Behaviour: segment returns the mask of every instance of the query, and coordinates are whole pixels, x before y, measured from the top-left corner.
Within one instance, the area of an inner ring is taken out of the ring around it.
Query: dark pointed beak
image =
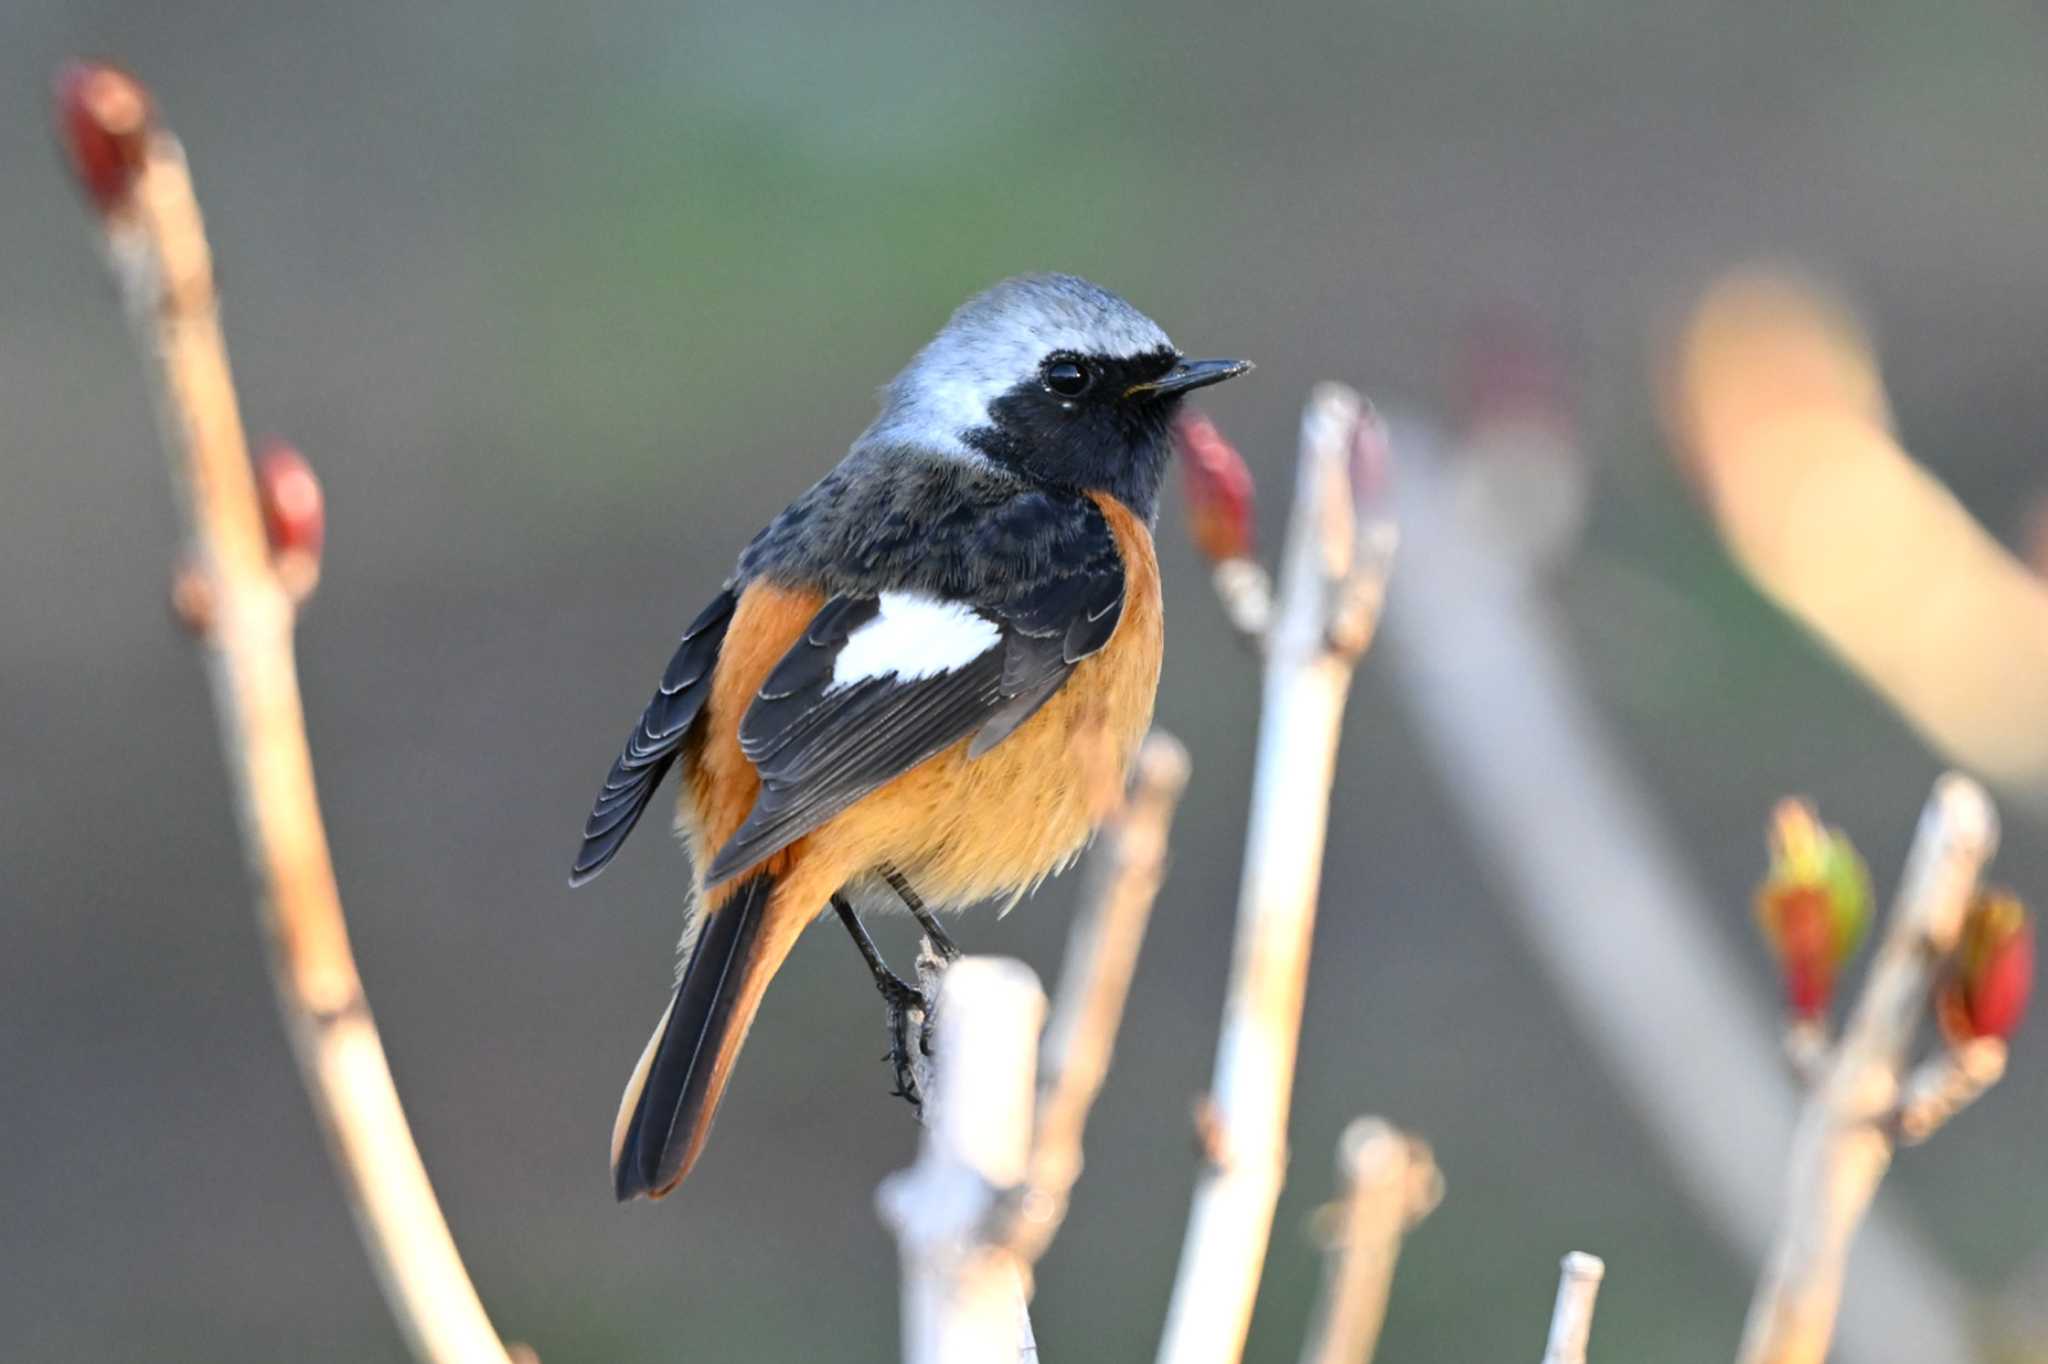
[[[1243,374],[1254,368],[1252,362],[1245,360],[1202,359],[1180,361],[1168,372],[1155,380],[1135,385],[1126,390],[1124,397],[1147,395],[1158,397],[1179,394],[1225,381]]]

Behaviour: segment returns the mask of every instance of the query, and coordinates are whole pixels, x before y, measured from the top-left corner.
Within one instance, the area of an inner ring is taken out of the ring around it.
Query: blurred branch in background
[[[1269,624],[1225,601],[1240,626],[1264,624],[1265,678],[1232,968],[1212,1086],[1200,1121],[1206,1161],[1197,1185],[1158,1359],[1164,1364],[1235,1361],[1244,1349],[1287,1157],[1286,1130],[1342,713],[1357,660],[1370,641],[1392,562],[1395,534],[1380,487],[1357,476],[1384,463],[1384,430],[1353,391],[1325,383],[1313,391],[1302,420],[1295,499]],[[1188,460],[1192,504],[1213,493],[1244,512],[1238,524],[1249,526],[1249,478],[1213,488],[1218,462]],[[1238,541],[1205,546],[1218,561],[1249,558],[1248,532]],[[1221,468],[1242,467],[1230,450]]]
[[[127,74],[101,65],[73,65],[60,75],[56,88],[58,134],[94,209],[153,384],[173,476],[187,517],[188,559],[176,576],[174,604],[205,641],[216,706],[277,995],[293,1051],[386,1299],[416,1358],[441,1364],[508,1361],[461,1261],[412,1139],[354,962],[317,799],[292,646],[296,606],[316,581],[322,525],[319,489],[303,459],[280,449],[252,468],[220,326],[211,257],[181,145],[156,119],[149,94]]]
[[[1088,1116],[1106,1078],[1144,934],[1165,872],[1170,824],[1188,778],[1189,760],[1185,748],[1169,734],[1154,730],[1139,751],[1133,783],[1121,814],[1105,828],[1090,859],[1090,882],[1070,931],[1057,994],[1044,1036],[1040,1065],[1041,1083],[1028,1177],[1017,1206],[1010,1240],[1026,1264],[1035,1263],[1059,1228],[1083,1165],[1082,1140]]]
[[[1584,478],[1574,461],[1560,456],[1555,415],[1494,411],[1450,453],[1431,425],[1411,419],[1392,422],[1405,568],[1396,583],[1387,618],[1395,687],[1443,784],[1501,882],[1506,906],[1565,1004],[1669,1161],[1680,1185],[1706,1223],[1753,1264],[1761,1264],[1780,1210],[1779,1171],[1797,1103],[1761,1002],[1727,941],[1710,927],[1717,916],[1586,696],[1562,622],[1540,576],[1571,520],[1559,514],[1553,537],[1500,534],[1497,509],[1524,500],[1487,492],[1490,480],[1527,481],[1517,428],[1531,433],[1553,478]],[[1842,1325],[1841,1359],[1873,1364],[1904,1358],[1964,1361],[1976,1357],[1953,1275],[1880,1207],[1864,1235]],[[1548,501],[1566,509],[1577,500],[1567,488]]]
[[[1820,1058],[1813,1087],[1793,1138],[1788,1185],[1775,1246],[1751,1305],[1740,1356],[1742,1364],[1823,1364],[1832,1335],[1853,1237],[1878,1189],[1902,1131],[1921,1141],[2003,1072],[2005,1038],[2018,1024],[2032,976],[2031,936],[2024,910],[2013,896],[1979,897],[1976,882],[1997,844],[1997,818],[1988,797],[1976,782],[1951,773],[1937,783],[1923,813],[1887,931],[1840,1043]],[[1801,858],[1802,850],[1845,843],[1794,804],[1779,810],[1774,861],[1807,862],[1814,872],[1805,885],[1773,870],[1780,903],[1824,906],[1829,900],[1867,898],[1867,890],[1825,874],[1830,857]],[[1827,994],[1810,989],[1811,956],[1796,948],[1803,934],[1774,934],[1796,1009],[1819,1021]],[[1946,1044],[1909,1076],[1910,1050],[1939,1006]],[[1860,917],[1853,911],[1817,917],[1838,922]]]
[[[2048,586],[1994,540],[1896,440],[1872,341],[1843,305],[1794,275],[1750,269],[1724,277],[1696,303],[1664,379],[1664,401],[1671,434],[1731,553],[1758,587],[1813,632],[1950,759],[2009,788],[2038,811],[2048,806]]]
[[[1324,1283],[1301,1359],[1303,1364],[1369,1364],[1382,1328],[1400,1247],[1406,1233],[1434,1209],[1443,1196],[1443,1180],[1427,1144],[1376,1117],[1353,1120],[1340,1138],[1337,1165],[1341,1189],[1339,1198],[1316,1213],[1316,1232],[1325,1249]]]
[[[1587,1364],[1589,1340],[1596,1300],[1605,1272],[1605,1263],[1598,1257],[1582,1252],[1572,1252],[1563,1257],[1551,1323],[1541,1364]]]

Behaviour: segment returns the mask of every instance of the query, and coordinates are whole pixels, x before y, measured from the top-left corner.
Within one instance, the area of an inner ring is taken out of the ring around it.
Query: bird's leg
[[[900,871],[890,864],[883,864],[879,869],[880,873],[915,918],[931,941],[934,949],[943,962],[949,965],[961,956],[960,950]]]
[[[906,1099],[922,1115],[922,1098],[913,1074],[909,1037],[909,1016],[912,1010],[927,1012],[924,998],[920,991],[892,971],[850,903],[842,894],[831,897],[832,906],[861,955],[886,1006],[886,1027],[890,1042],[888,1057],[895,1075],[895,1095]]]

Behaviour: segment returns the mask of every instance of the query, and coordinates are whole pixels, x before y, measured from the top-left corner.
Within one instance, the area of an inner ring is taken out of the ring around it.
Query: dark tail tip
[[[677,990],[630,1078],[613,1133],[612,1172],[615,1197],[623,1203],[637,1197],[660,1198],[681,1183],[701,1152],[725,1084],[721,1055],[729,1057],[748,1028],[759,993],[749,980],[773,881],[763,875],[748,882],[706,919]]]

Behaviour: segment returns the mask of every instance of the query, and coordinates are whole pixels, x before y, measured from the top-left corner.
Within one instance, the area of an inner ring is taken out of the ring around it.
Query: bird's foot
[[[885,1025],[889,1040],[888,1060],[894,1073],[893,1096],[904,1098],[922,1117],[922,1092],[916,1076],[916,1057],[930,1054],[930,1011],[922,991],[891,970],[848,901],[836,895],[831,902],[868,968],[875,985],[885,1003]],[[920,1021],[915,1054],[910,1037],[911,1017],[914,1012]]]
[[[923,1000],[913,992],[915,1005],[908,1005],[893,999],[888,1003],[886,1025],[889,1041],[887,1058],[891,1065],[894,1078],[892,1096],[901,1098],[910,1104],[915,1114],[921,1119],[923,1114],[923,1097],[912,1052],[910,1017],[913,1009],[923,1015]],[[928,1021],[920,1030],[919,1049],[928,1049],[922,1034],[928,1032]]]

